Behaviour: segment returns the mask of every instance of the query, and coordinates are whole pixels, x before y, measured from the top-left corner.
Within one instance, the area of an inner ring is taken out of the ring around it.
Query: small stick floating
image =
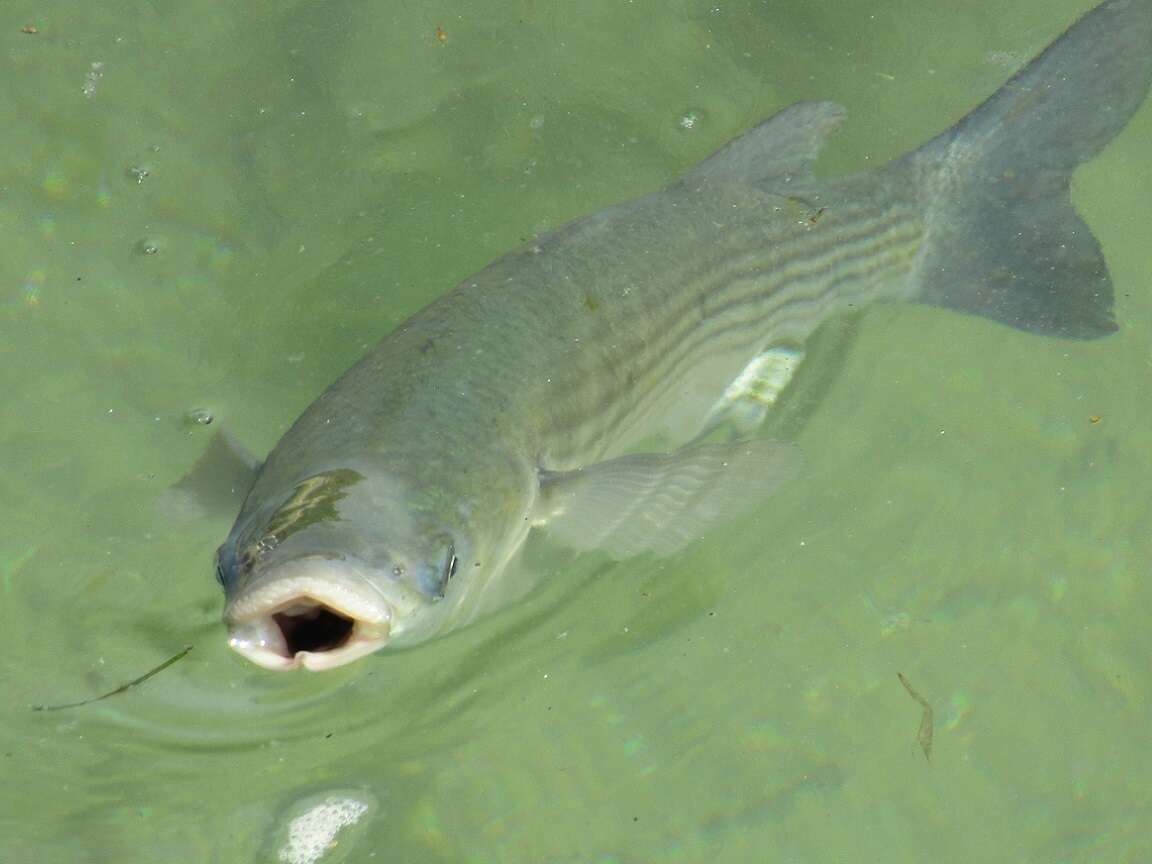
[[[933,741],[933,711],[929,703],[911,685],[902,673],[898,673],[898,679],[909,694],[922,708],[922,716],[917,736],[917,740],[926,758],[930,763]]]
[[[102,695],[75,702],[55,705],[31,705],[31,711],[55,711],[78,707],[100,701],[124,692],[143,683],[183,658],[192,650],[193,646],[188,645],[176,654],[142,675]]]

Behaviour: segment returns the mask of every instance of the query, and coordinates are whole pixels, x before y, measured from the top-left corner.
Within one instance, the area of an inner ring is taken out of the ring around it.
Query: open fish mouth
[[[293,562],[298,572],[267,580],[233,599],[224,613],[229,627],[229,646],[250,661],[266,669],[281,671],[299,668],[320,671],[338,667],[378,650],[388,644],[395,608],[368,582],[341,572],[322,561]]]

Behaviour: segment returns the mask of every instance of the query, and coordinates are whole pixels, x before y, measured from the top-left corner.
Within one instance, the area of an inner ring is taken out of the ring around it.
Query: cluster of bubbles
[[[290,820],[284,841],[278,852],[278,860],[284,864],[315,864],[338,845],[337,837],[341,832],[357,823],[370,810],[370,804],[358,797],[343,795],[330,795],[318,801],[310,802],[301,813]]]

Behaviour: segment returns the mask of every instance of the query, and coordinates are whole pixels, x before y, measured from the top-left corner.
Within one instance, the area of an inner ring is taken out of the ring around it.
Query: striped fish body
[[[414,316],[341,378],[305,413],[266,466],[255,491],[278,486],[298,463],[313,464],[319,446],[338,463],[366,452],[361,430],[372,429],[372,449],[403,463],[409,472],[459,458],[482,490],[496,488],[514,465],[522,483],[532,487],[536,470],[567,471],[620,455],[656,435],[673,447],[696,437],[719,394],[753,358],[772,346],[799,346],[828,315],[880,299],[905,299],[923,231],[923,218],[913,197],[881,174],[793,190],[786,177],[756,185],[729,178],[688,178],[669,189],[580,220],[500,260]],[[443,479],[412,477],[423,488],[443,486]],[[460,487],[450,493],[453,500],[472,498],[475,493]]]
[[[748,365],[772,349],[797,349],[828,316],[877,301],[918,301],[986,316],[1023,329],[1075,339],[1111,332],[1111,284],[1097,244],[1069,204],[1070,173],[1116,134],[1142,101],[1152,74],[1152,0],[1108,0],[952,130],[878,172],[817,181],[809,167],[844,111],[831,103],[797,104],[737,139],[667,189],[579,220],[494,263],[408,320],[328,389],[295,423],[262,466],[218,561],[234,648],[267,668],[329,668],[393,642],[417,641],[469,621],[489,605],[505,566],[533,525],[544,525],[565,542],[614,554],[669,553],[796,470],[794,448],[753,439],[699,444],[716,420],[717,400]]]
[[[693,176],[661,192],[583,220],[481,274],[463,290],[475,292],[480,314],[502,318],[504,353],[470,379],[488,379],[515,404],[509,406],[535,464],[551,470],[569,470],[619,455],[657,435],[668,446],[679,446],[698,435],[719,395],[756,356],[773,347],[799,347],[830,314],[879,300],[908,297],[916,253],[923,235],[923,218],[907,184],[902,191],[880,174],[829,184],[791,182],[787,175],[751,183],[745,178]],[[475,332],[473,352],[488,353],[487,334]]]

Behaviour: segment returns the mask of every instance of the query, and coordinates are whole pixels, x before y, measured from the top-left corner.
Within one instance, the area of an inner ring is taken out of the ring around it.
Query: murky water
[[[1150,601],[1152,310],[1150,108],[1075,182],[1076,201],[1103,243],[1116,283],[1121,334],[1098,343],[1059,343],[929,308],[877,307],[819,357],[793,428],[810,461],[806,475],[751,515],[668,562],[572,559],[540,542],[527,551],[543,582],[528,602],[443,641],[320,675],[269,675],[226,651],[210,561],[231,515],[175,507],[163,497],[222,425],[262,452],[324,385],[406,314],[535,232],[660,184],[778,107],[802,98],[836,98],[852,117],[822,164],[831,173],[879,164],[949,125],[1086,8],[1080,0],[988,2],[580,2],[70,2],[7,1],[0,38],[0,245],[0,691],[0,862],[358,862],[1139,861],[1151,858],[1152,760],[1144,739],[1152,704]],[[100,703],[53,713],[29,707],[102,694],[188,646],[190,655],[140,686]],[[921,710],[900,684],[899,671],[935,708],[932,762],[916,743]]]

